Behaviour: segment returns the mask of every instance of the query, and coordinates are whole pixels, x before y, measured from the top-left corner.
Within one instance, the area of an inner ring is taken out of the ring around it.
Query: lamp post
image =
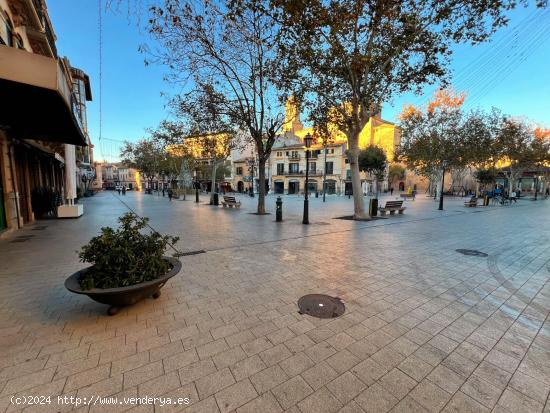
[[[308,203],[309,203],[308,197],[309,171],[309,165],[310,151],[309,149],[311,146],[313,138],[309,132],[304,138],[306,149],[306,170],[305,191],[304,204],[303,219],[302,223],[306,225],[309,224],[309,207]]]
[[[250,197],[254,197],[254,187],[253,189],[254,183],[254,159],[250,159],[248,162],[249,167],[250,171],[250,184],[251,182],[250,191]]]
[[[443,160],[442,165],[442,175],[441,188],[440,193],[439,206],[438,210],[443,210],[443,198],[444,186],[444,182],[445,170],[448,164],[448,162],[447,160]]]
[[[327,170],[326,172],[327,166],[327,150],[328,152],[327,146],[325,141],[324,143],[324,159],[323,178],[323,202],[325,202],[326,198],[326,180]]]
[[[195,195],[195,202],[198,203],[199,203],[199,192],[198,175],[198,171],[196,166],[194,172],[194,177]]]

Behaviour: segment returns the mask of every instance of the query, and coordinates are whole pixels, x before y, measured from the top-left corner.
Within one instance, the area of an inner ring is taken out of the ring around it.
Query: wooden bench
[[[224,208],[227,206],[231,208],[233,207],[240,208],[241,204],[241,202],[236,200],[237,199],[233,196],[225,196],[222,198],[225,198],[221,202]]]
[[[403,213],[406,208],[407,207],[403,207],[403,201],[401,200],[399,201],[387,201],[384,207],[379,207],[379,211],[383,217],[389,210],[390,214],[390,215],[394,215],[395,211],[398,211],[399,214],[403,214]]]
[[[468,201],[464,202],[464,206],[467,207],[477,207],[477,198],[475,197],[470,197],[472,198]]]

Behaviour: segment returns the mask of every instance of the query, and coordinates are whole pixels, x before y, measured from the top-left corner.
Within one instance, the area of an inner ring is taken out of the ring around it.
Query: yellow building
[[[303,193],[305,185],[306,161],[304,142],[304,137],[308,134],[315,136],[313,128],[305,128],[300,121],[300,112],[295,102],[290,98],[285,107],[285,119],[284,132],[273,146],[270,158],[271,182],[270,188],[276,193],[296,194]],[[321,141],[314,141],[311,150],[308,185],[310,192],[322,191],[324,178],[327,194],[341,194],[351,190],[351,180],[349,164],[346,156],[347,146],[347,137],[335,127],[331,127],[332,132],[331,143],[324,148]],[[377,114],[369,120],[359,136],[359,147],[363,149],[371,145],[380,146],[385,152],[389,162],[392,162],[395,150],[400,143],[400,129],[394,124],[384,120]],[[364,193],[369,191],[372,180],[369,176],[362,174],[363,187]]]

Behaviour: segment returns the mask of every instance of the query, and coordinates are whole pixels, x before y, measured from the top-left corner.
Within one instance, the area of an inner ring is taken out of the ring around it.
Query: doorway
[[[299,192],[299,181],[290,181],[289,184],[288,190],[288,194],[298,194]]]
[[[275,194],[283,194],[284,192],[284,182],[282,181],[275,181],[274,184],[274,190]]]

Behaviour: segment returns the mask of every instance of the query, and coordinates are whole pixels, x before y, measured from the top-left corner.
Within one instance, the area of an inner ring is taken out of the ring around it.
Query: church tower
[[[299,105],[293,95],[287,99],[285,106],[285,122],[283,126],[283,132],[290,132],[294,133],[303,129],[303,126],[300,120],[300,114]]]

